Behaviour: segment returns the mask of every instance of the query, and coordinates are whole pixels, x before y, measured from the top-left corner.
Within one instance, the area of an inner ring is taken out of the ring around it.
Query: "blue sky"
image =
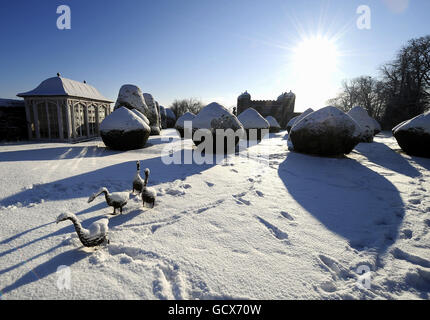
[[[139,85],[144,92],[149,92],[163,105],[167,106],[176,98],[196,97],[206,103],[217,101],[228,107],[235,105],[237,96],[247,89],[254,99],[275,99],[281,92],[291,90],[297,94],[296,110],[301,111],[308,107],[319,108],[335,93],[342,79],[365,75],[377,76],[377,67],[394,57],[395,52],[410,39],[428,34],[430,30],[430,1],[426,0],[342,0],[321,1],[311,0],[294,1],[282,0],[253,1],[249,0],[166,0],[152,1],[136,0],[110,1],[102,0],[24,1],[0,1],[0,98],[15,98],[17,93],[33,89],[43,80],[60,72],[64,77],[89,82],[108,98],[115,100],[121,85],[129,83]],[[303,39],[317,34],[334,39],[338,54],[336,68],[331,71],[326,69],[316,77],[298,70],[293,50]],[[57,6],[64,4],[71,7],[71,30],[57,30]],[[364,4],[371,8],[371,30],[361,30],[356,27],[357,7]],[[405,5],[399,11],[392,8],[396,3]]]

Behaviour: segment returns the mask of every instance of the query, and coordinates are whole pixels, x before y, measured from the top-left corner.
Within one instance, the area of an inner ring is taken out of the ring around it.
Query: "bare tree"
[[[380,70],[381,76],[380,80],[365,76],[343,81],[341,91],[336,98],[328,100],[328,103],[337,107],[346,112],[356,105],[364,107],[371,116],[382,122],[383,128],[390,129],[399,123],[420,114],[429,109],[430,103],[430,35],[423,37],[410,40],[407,44],[399,50],[395,59],[381,66]]]
[[[368,113],[372,117],[379,119],[383,116],[384,96],[383,83],[369,76],[362,76],[349,80],[344,80],[342,83],[342,89],[338,96],[327,101],[327,103],[337,107],[345,112],[347,112],[357,105],[362,106]]]
[[[184,113],[189,112],[196,114],[203,108],[203,103],[199,100],[195,98],[191,98],[187,99],[175,100],[170,107],[170,108],[175,114],[177,118],[178,118],[184,114]]]
[[[388,98],[383,121],[392,126],[422,113],[429,108],[430,98],[430,36],[410,40],[411,41],[399,51],[395,60],[382,66],[381,69],[383,80],[388,94]]]

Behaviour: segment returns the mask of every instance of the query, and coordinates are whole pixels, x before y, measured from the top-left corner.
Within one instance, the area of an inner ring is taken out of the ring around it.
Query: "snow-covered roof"
[[[20,97],[43,96],[66,96],[83,98],[112,103],[112,101],[104,97],[97,89],[92,86],[85,83],[57,76],[44,80],[38,87],[33,90],[27,92],[16,94]]]
[[[255,109],[251,108],[248,108],[240,114],[237,118],[242,124],[245,129],[267,129],[270,127],[269,122],[260,115]]]
[[[112,130],[132,131],[137,129],[141,129],[143,127],[147,127],[148,130],[150,130],[148,126],[143,119],[136,114],[125,107],[120,107],[113,112],[104,119],[100,125],[100,130],[106,132]]]
[[[272,116],[268,116],[265,118],[268,122],[271,128],[280,128],[280,126],[276,119]]]
[[[0,99],[0,107],[24,107],[25,105],[24,100],[8,99]]]

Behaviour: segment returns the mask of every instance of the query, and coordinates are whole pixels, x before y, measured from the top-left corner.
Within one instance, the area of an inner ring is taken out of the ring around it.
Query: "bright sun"
[[[334,40],[323,36],[305,37],[301,42],[297,44],[292,53],[292,69],[294,76],[294,86],[297,97],[297,103],[299,111],[303,111],[310,107],[315,110],[325,106],[326,101],[331,98],[336,94],[338,84],[339,68],[338,64],[340,55]]]
[[[294,66],[304,75],[311,76],[318,78],[324,78],[329,73],[334,71],[337,67],[337,63],[338,53],[334,41],[323,37],[311,37],[303,40],[294,50]]]

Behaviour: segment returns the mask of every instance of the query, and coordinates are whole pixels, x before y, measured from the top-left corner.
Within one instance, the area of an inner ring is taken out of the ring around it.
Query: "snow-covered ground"
[[[44,143],[0,144],[0,298],[7,299],[208,299],[230,298],[271,299],[389,299],[408,298],[428,299],[430,290],[430,200],[427,196],[430,189],[430,159],[410,157],[401,152],[394,138],[386,132],[380,133],[372,144],[360,144],[345,158],[319,158],[287,151],[286,132],[281,132],[246,150],[250,155],[234,156],[214,164],[164,164],[161,150],[172,145],[180,148],[180,140],[169,144],[160,137],[150,137],[148,148],[126,152],[107,151],[100,140],[76,144]],[[131,190],[137,160],[142,160],[142,167],[151,169],[149,184],[159,192],[154,209],[144,208],[139,197],[131,197],[123,215],[109,217],[110,244],[97,250],[83,249],[70,222],[55,223],[56,216],[67,211],[76,213],[84,227],[112,212],[102,196],[87,204],[88,197],[104,185],[112,192]],[[57,268],[64,265],[70,268],[70,289],[59,287]],[[194,147],[188,139],[183,149],[174,155],[183,155]],[[365,279],[359,279],[358,271],[370,270]],[[175,136],[173,130],[163,130],[163,135]]]

